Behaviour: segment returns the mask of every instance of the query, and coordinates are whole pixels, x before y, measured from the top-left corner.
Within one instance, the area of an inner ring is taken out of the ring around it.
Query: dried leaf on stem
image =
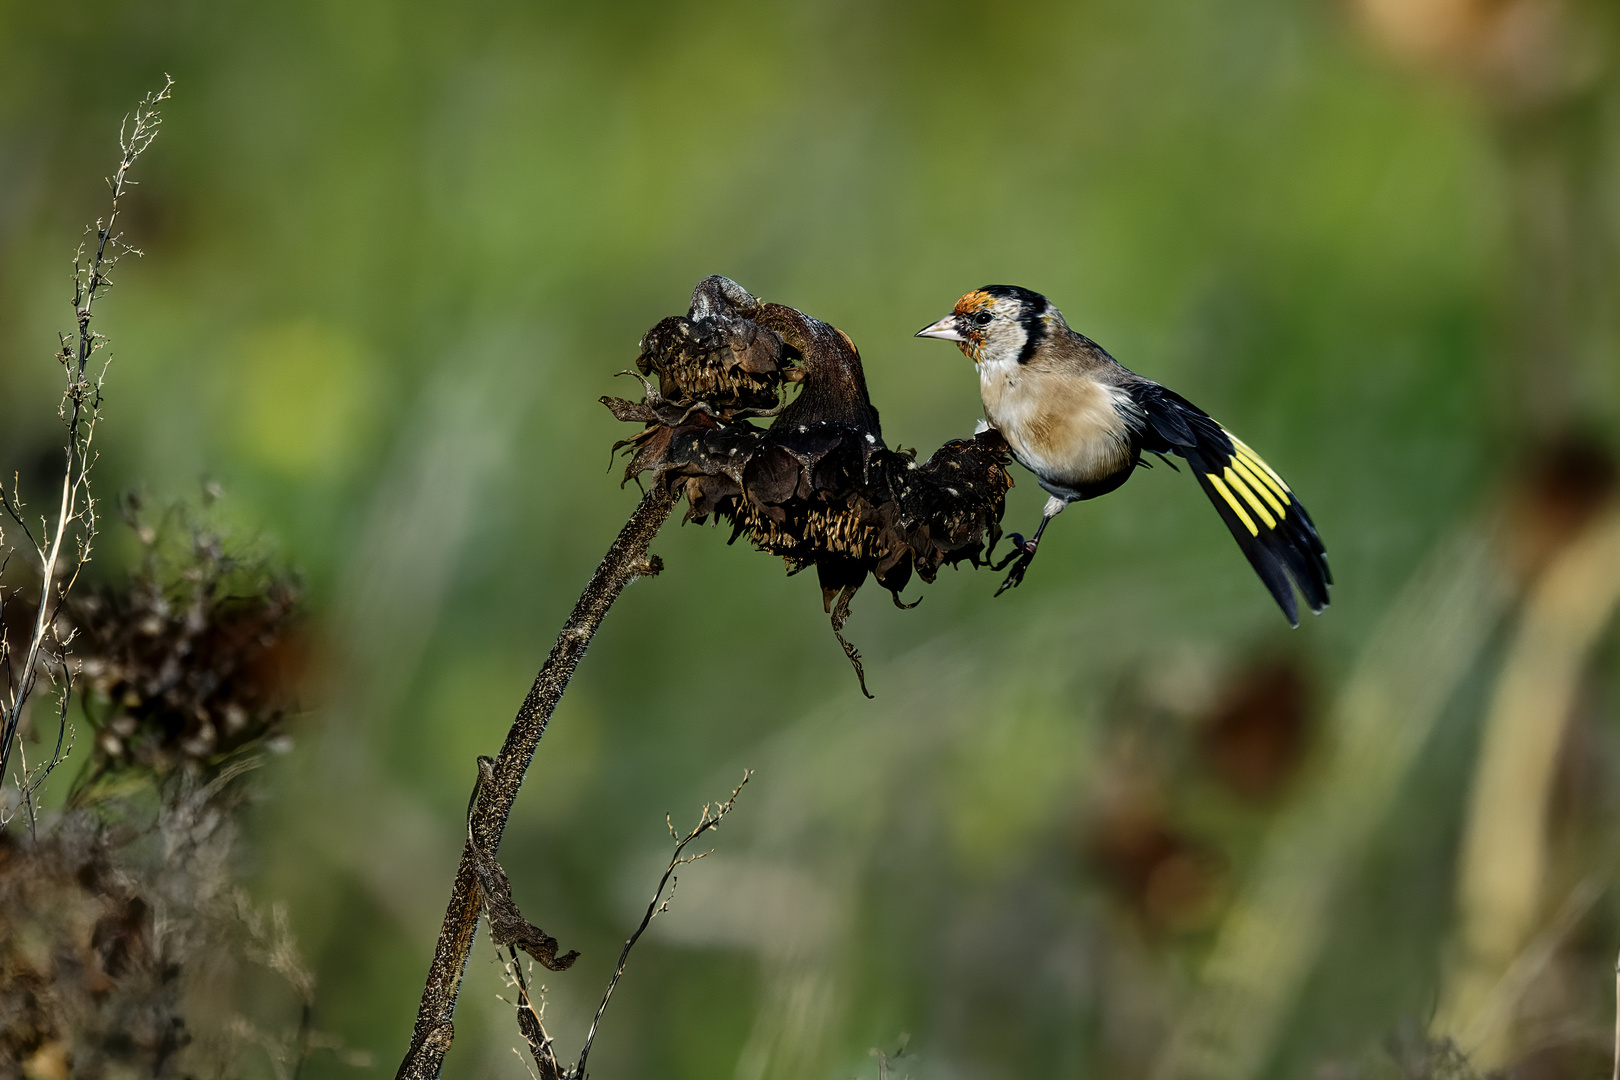
[[[479,781],[468,809],[468,846],[473,854],[493,943],[498,947],[519,948],[553,972],[567,970],[579,956],[578,952],[571,950],[559,957],[557,940],[524,918],[513,899],[507,875],[494,856],[481,846],[472,827],[473,814],[479,797],[494,781],[494,760],[486,756],[477,758]]]

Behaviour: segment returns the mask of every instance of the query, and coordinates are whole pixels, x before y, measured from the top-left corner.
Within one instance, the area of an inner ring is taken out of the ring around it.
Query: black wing
[[[1299,625],[1291,580],[1313,612],[1319,613],[1329,604],[1328,587],[1332,582],[1324,548],[1312,520],[1280,476],[1252,450],[1197,407],[1159,384],[1144,380],[1127,388],[1145,417],[1141,435],[1143,451],[1177,454],[1189,463],[1196,478],[1292,626]]]

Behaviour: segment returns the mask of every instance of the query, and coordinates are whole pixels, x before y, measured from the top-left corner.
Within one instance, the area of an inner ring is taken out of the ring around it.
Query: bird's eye
[[[972,322],[976,325],[981,327],[986,326],[993,320],[993,314],[987,311],[980,311],[972,317]]]

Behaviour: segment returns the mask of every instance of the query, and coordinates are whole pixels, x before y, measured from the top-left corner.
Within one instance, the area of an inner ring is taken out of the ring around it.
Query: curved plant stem
[[[496,851],[520,786],[551,715],[597,628],[623,589],[638,577],[656,575],[662,564],[648,553],[648,546],[673,509],[676,497],[662,484],[655,484],[644,496],[588,583],[516,716],[493,768],[493,776],[480,794],[470,822],[472,837],[463,853],[417,1015],[411,1045],[396,1075],[402,1080],[430,1080],[437,1077],[454,1035],[452,1019],[458,990],[483,906],[472,842],[491,854]]]

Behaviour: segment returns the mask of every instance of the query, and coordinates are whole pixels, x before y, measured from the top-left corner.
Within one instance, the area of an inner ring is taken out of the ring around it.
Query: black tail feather
[[[1328,606],[1332,579],[1321,539],[1307,511],[1271,468],[1200,409],[1165,388],[1145,380],[1132,388],[1132,398],[1143,411],[1146,422],[1141,433],[1143,451],[1177,454],[1189,463],[1200,485],[1292,626],[1298,626],[1297,588],[1311,611],[1319,613]]]

